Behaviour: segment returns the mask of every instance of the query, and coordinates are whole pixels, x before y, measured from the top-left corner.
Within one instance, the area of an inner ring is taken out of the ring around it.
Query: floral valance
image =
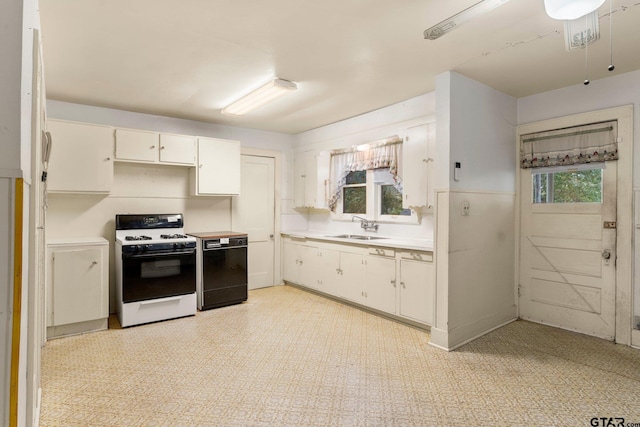
[[[579,164],[608,161],[618,159],[617,135],[617,121],[610,121],[590,124],[555,130],[529,134],[521,136],[521,169]]]
[[[367,148],[339,150],[332,152],[331,157],[330,175],[331,185],[331,191],[329,203],[331,210],[335,210],[336,205],[342,194],[342,189],[346,184],[347,175],[351,172],[383,168],[388,168],[394,179],[394,185],[401,191],[401,184],[402,180],[398,173],[401,169],[402,149],[402,139],[396,136],[394,136],[382,142],[367,144]]]

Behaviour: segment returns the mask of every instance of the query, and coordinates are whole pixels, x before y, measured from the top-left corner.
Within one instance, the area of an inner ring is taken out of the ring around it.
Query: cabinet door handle
[[[155,145],[153,145],[149,148],[151,149],[155,149]]]
[[[164,146],[160,146],[160,150],[164,150],[166,148]]]
[[[106,161],[110,161],[111,159],[112,158],[108,157],[104,160]]]
[[[401,286],[404,288],[406,288],[406,286],[404,282],[401,282]]]

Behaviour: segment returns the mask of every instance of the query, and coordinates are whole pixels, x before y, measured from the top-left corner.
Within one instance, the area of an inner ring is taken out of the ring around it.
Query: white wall
[[[349,147],[386,138],[395,135],[403,136],[405,130],[409,127],[433,121],[435,112],[435,93],[431,92],[399,103],[316,129],[301,133],[295,136],[295,146],[290,155],[291,160],[295,152],[319,149],[329,150]],[[308,230],[344,233],[356,233],[362,231],[357,222],[334,221],[328,212],[318,211],[305,212],[293,209],[293,185],[284,197],[287,206],[283,211],[283,222],[282,226],[284,231],[301,230]],[[399,224],[381,223],[378,231],[381,235],[433,239],[433,212],[420,213],[420,224]],[[293,169],[288,170],[290,182],[293,182]]]
[[[0,180],[2,184],[0,190],[0,235],[2,239],[0,254],[0,326],[1,340],[0,351],[0,424],[5,425],[9,423],[9,384],[11,361],[11,331],[13,308],[13,295],[14,275],[22,278],[22,300],[19,360],[14,362],[18,364],[17,425],[31,425],[34,414],[27,414],[27,400],[32,393],[32,387],[40,382],[27,368],[28,341],[27,336],[27,319],[35,314],[29,312],[28,298],[29,280],[29,199],[31,176],[31,128],[32,122],[31,99],[33,76],[33,65],[32,54],[34,46],[33,39],[34,29],[40,28],[36,0],[10,0],[2,3],[0,10],[0,78],[0,140],[2,151],[0,158]],[[24,200],[21,207],[23,218],[15,218],[15,178],[23,178]],[[23,222],[23,235],[15,235],[16,223]],[[14,257],[21,261],[22,271],[14,272]],[[14,254],[14,241],[21,243],[22,253]]]
[[[552,91],[542,93],[518,99],[518,124],[524,124],[559,117],[626,105],[634,105],[634,147],[634,165],[640,165],[640,132],[636,130],[640,129],[640,71],[635,71],[593,81],[587,86],[580,84]],[[633,179],[633,185],[634,189],[640,189],[640,168],[634,166]]]
[[[363,143],[367,141],[358,138],[381,138],[376,135],[375,129],[385,130],[386,126],[421,117],[435,114],[435,92],[430,92],[392,105],[309,131],[300,133],[295,136],[296,147],[304,150],[315,144],[323,144],[346,140],[347,145]],[[368,131],[375,132],[369,136]]]
[[[23,6],[22,1],[11,0],[3,2],[0,11],[0,54],[2,59],[0,63],[0,115],[0,139],[2,146],[2,154],[0,158],[0,174],[7,175],[2,169],[19,170],[21,165],[20,158],[21,149],[20,138],[21,92],[22,56],[22,22]]]
[[[514,161],[515,151],[516,99],[456,73],[452,73],[450,89],[451,93],[450,140],[450,188],[455,189],[467,189],[515,193],[515,172]],[[453,181],[453,166],[454,162],[461,162],[460,181]]]
[[[439,186],[436,213],[436,324],[432,329],[431,344],[447,349],[452,349],[516,317],[514,289],[514,221],[516,168],[515,157],[516,102],[514,98],[453,72],[447,72],[436,77],[436,89],[438,107],[436,137],[437,141],[436,180]],[[453,179],[454,161],[463,163],[459,181]],[[470,205],[469,215],[462,214],[463,201]],[[438,161],[448,157],[449,163]]]

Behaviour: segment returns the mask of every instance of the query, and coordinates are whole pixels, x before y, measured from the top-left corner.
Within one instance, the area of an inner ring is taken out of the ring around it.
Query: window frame
[[[349,187],[366,185],[366,213],[359,214],[343,213],[344,192],[337,202],[335,212],[331,212],[333,219],[339,221],[352,221],[354,215],[360,216],[365,218],[369,221],[374,221],[378,223],[420,224],[420,220],[417,210],[411,209],[411,215],[382,215],[381,208],[382,186],[393,184],[393,180],[388,180],[380,182],[375,182],[374,177],[374,169],[366,170],[366,184],[353,184],[347,185],[342,189]]]
[[[591,202],[587,201],[583,202],[557,202],[553,201],[537,202],[535,200],[535,195],[536,193],[534,188],[535,182],[535,176],[546,174],[548,181],[549,174],[570,173],[581,171],[596,170],[601,170],[602,180],[604,176],[604,171],[606,168],[606,162],[595,162],[593,163],[575,165],[557,166],[537,168],[531,168],[531,198],[530,203],[537,205],[543,205],[547,204],[551,205],[570,204],[599,204],[603,203],[604,193],[604,188],[601,187],[600,192],[600,201]],[[547,199],[549,196],[549,191],[553,192],[553,185],[547,184]]]

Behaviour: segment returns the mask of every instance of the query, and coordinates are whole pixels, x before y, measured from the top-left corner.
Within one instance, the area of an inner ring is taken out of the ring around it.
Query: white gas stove
[[[196,238],[184,234],[184,223],[182,214],[169,214],[135,215],[116,215],[116,243],[115,248],[116,270],[116,287],[118,303],[118,316],[122,327],[196,314]]]

